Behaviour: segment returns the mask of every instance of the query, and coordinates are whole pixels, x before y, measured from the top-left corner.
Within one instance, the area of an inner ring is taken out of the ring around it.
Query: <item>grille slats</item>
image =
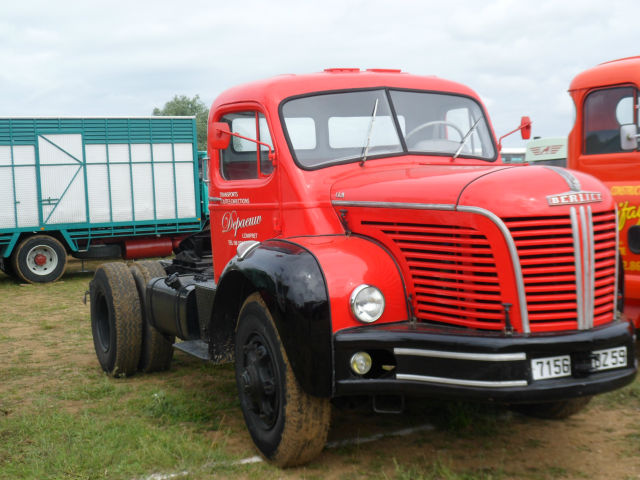
[[[586,322],[583,328],[600,325],[613,319],[613,299],[615,263],[615,212],[602,212],[592,214],[594,254],[591,260],[588,255],[586,265],[583,254],[589,245],[581,245],[583,233],[578,225],[573,225],[569,215],[552,217],[505,219],[519,254],[529,312],[530,331],[549,331],[559,327],[572,329],[579,328],[578,312],[582,310]],[[576,260],[574,253],[574,236],[578,237],[582,255]],[[585,306],[579,304],[578,288],[584,289]],[[580,267],[581,278],[576,278],[576,265]],[[592,324],[588,314],[590,310],[592,317]],[[568,322],[557,323],[560,319]],[[592,290],[591,298],[587,295]]]
[[[519,259],[527,305],[530,331],[535,332],[588,328],[613,321],[615,256],[616,240],[615,226],[616,218],[613,211],[592,213],[590,207],[579,206],[574,208],[581,215],[558,215],[547,217],[503,219],[514,241]],[[504,299],[495,257],[489,239],[482,231],[468,226],[440,225],[362,220],[362,225],[383,242],[394,246],[395,251],[400,253],[399,259],[408,273],[407,286],[414,296],[414,312],[419,321],[434,322],[473,328],[495,330],[504,328]],[[591,219],[592,224],[588,226],[588,233],[583,232],[584,219]],[[580,249],[577,259],[574,250],[577,244]],[[585,234],[589,243],[583,246]]]
[[[409,283],[415,295],[415,314],[419,320],[464,326],[469,328],[498,329],[503,328],[504,311],[501,302],[501,292],[495,260],[489,241],[483,233],[473,228],[457,226],[364,221],[363,225],[374,228],[399,249],[410,274]]]

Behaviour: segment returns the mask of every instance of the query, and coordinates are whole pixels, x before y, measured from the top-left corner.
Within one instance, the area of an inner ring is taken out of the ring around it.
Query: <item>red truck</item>
[[[624,312],[634,321],[636,328],[640,326],[640,153],[638,145],[640,119],[638,112],[638,90],[640,86],[640,57],[631,57],[603,63],[580,74],[573,79],[569,89],[576,108],[576,119],[568,140],[568,167],[596,176],[605,183],[617,204],[621,262],[624,272]]]
[[[282,76],[233,88],[220,95],[210,109],[208,143],[212,258],[194,254],[203,238],[184,243],[182,252],[171,263],[106,264],[98,269],[90,286],[92,331],[101,368],[114,376],[168,369],[174,347],[214,362],[234,362],[241,408],[254,444],[264,457],[280,466],[298,465],[315,457],[325,445],[333,398],[370,396],[375,411],[401,411],[406,396],[501,402],[535,416],[562,418],[582,409],[592,395],[624,386],[635,378],[634,328],[617,312],[617,247],[615,202],[605,186],[590,175],[549,166],[503,165],[490,121],[477,94],[463,85],[435,77],[415,76],[393,70],[330,69],[318,74]]]

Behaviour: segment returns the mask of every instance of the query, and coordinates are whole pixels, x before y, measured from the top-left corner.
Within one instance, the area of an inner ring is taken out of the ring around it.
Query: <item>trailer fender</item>
[[[299,245],[285,241],[271,240],[262,243],[243,259],[233,258],[222,273],[216,293],[210,325],[210,354],[213,361],[232,360],[237,317],[244,299],[256,291],[260,293],[271,313],[295,375],[305,392],[315,396],[330,397],[332,376],[331,353],[331,319],[325,279],[316,259],[309,251]]]

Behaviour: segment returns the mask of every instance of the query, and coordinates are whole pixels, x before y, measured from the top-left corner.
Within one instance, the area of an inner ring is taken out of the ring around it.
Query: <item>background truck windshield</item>
[[[470,98],[454,95],[409,91],[379,89],[375,90],[320,94],[288,100],[282,107],[284,128],[291,146],[294,159],[304,168],[316,168],[349,161],[361,160],[366,154],[367,158],[398,155],[407,153],[446,156],[453,156],[465,141],[458,156],[478,158],[491,161],[496,157],[492,137],[480,106]],[[469,133],[477,120],[477,126]]]

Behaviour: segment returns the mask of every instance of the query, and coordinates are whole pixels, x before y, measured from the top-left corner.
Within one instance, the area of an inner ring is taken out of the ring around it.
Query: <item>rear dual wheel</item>
[[[146,285],[151,278],[165,276],[164,270],[158,262],[145,261],[135,263],[130,267],[123,263],[109,263],[101,265],[97,270],[90,284],[91,312],[91,322],[95,350],[100,364],[104,371],[114,376],[132,376],[136,371],[149,372],[167,370],[170,366],[173,354],[173,338],[165,337],[148,323],[145,316],[145,299]]]
[[[175,337],[165,336],[149,324],[146,314],[146,286],[152,278],[161,277],[165,277],[166,273],[161,264],[157,261],[135,261],[129,268],[137,287],[141,307],[142,339],[140,357],[138,368],[139,371],[146,373],[169,370],[173,355],[173,344],[175,341]]]
[[[136,284],[126,264],[122,263],[108,263],[100,266],[96,271],[90,285],[91,315],[91,324],[95,350],[100,364],[104,371],[115,377],[132,375],[136,372],[140,358],[140,354],[142,339],[142,321],[140,304]]]
[[[314,397],[304,392],[296,379],[270,313],[260,295],[254,292],[244,303],[239,314],[235,346],[235,361],[236,377],[241,406],[247,427],[255,444],[264,457],[278,466],[285,467],[306,463],[318,455],[325,445],[330,422],[330,399]]]

